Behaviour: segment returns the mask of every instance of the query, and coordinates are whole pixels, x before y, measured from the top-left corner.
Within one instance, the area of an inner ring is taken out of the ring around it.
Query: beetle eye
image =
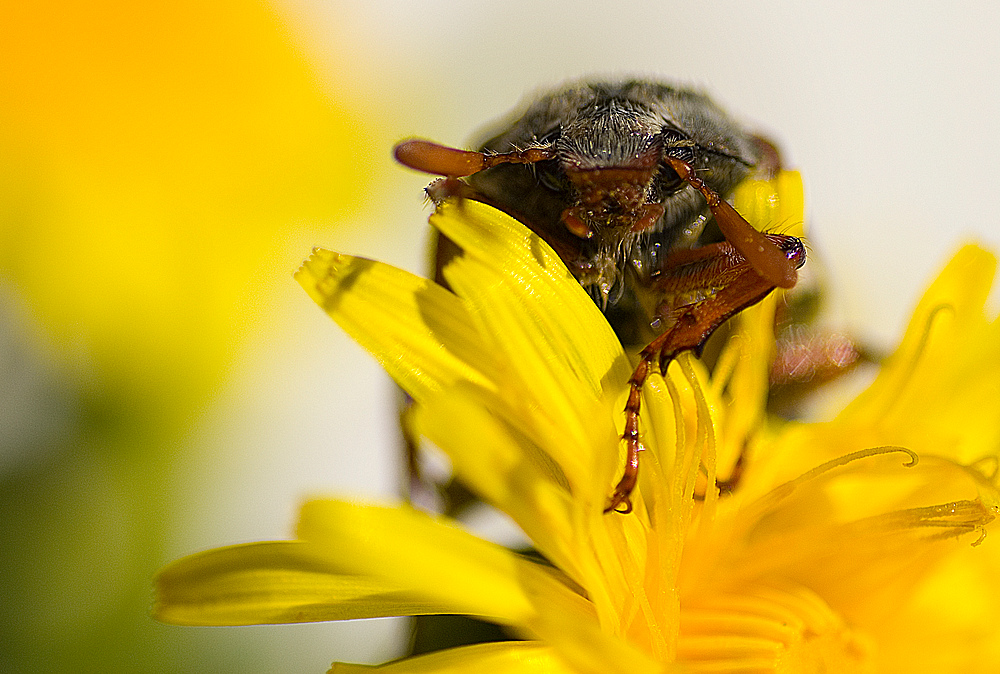
[[[695,156],[695,152],[693,146],[677,146],[673,147],[664,147],[664,156],[683,161],[689,164],[693,163]]]
[[[664,128],[660,133],[664,156],[683,161],[686,163],[692,163],[695,158],[695,152],[696,144],[680,132],[675,129],[669,128]]]
[[[673,129],[664,129],[660,134],[663,144],[663,155],[672,159],[679,159],[683,162],[689,164],[694,161],[695,151],[695,142],[680,132]]]
[[[671,127],[664,127],[659,134],[664,158],[679,159],[687,163],[692,163],[695,158],[695,143],[678,130]],[[666,162],[661,162],[656,180],[656,187],[661,196],[667,196],[676,192],[684,187],[685,182],[673,168]]]

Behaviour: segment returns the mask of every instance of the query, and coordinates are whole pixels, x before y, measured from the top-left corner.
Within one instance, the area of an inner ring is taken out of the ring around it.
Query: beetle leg
[[[766,279],[728,241],[676,254],[665,260],[663,272],[655,277],[653,286],[665,294],[659,311],[668,322],[668,329],[642,350],[639,362],[629,381],[629,394],[625,409],[626,466],[604,511],[631,512],[630,492],[634,489],[638,475],[638,455],[642,448],[638,430],[641,390],[651,371],[653,359],[657,359],[661,374],[665,373],[670,362],[681,352],[692,349],[699,356],[705,343],[714,331],[730,317],[760,301],[777,286]],[[800,239],[788,235],[764,235],[796,270],[805,262],[805,249]]]
[[[630,495],[634,488],[638,477],[639,452],[643,449],[640,442],[638,428],[638,421],[641,403],[641,390],[651,370],[653,362],[659,353],[663,345],[669,338],[669,331],[659,336],[642,350],[639,362],[628,383],[630,388],[625,408],[625,427],[622,437],[626,444],[626,458],[624,471],[604,511],[606,513],[613,511],[627,515],[632,509]]]
[[[797,280],[797,268],[782,253],[767,236],[753,228],[729,203],[725,201],[698,176],[691,165],[679,159],[666,157],[665,161],[687,182],[704,196],[720,230],[730,244],[752,265],[759,275],[768,280],[774,287],[792,288]]]

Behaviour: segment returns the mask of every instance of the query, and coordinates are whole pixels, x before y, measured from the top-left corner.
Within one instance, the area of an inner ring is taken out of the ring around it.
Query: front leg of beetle
[[[626,444],[625,469],[604,511],[627,513],[633,508],[629,497],[638,479],[639,452],[643,449],[639,438],[639,417],[642,388],[652,370],[653,362],[657,360],[661,374],[665,374],[670,361],[683,351],[693,350],[698,356],[711,334],[728,318],[762,300],[777,286],[772,281],[764,279],[730,243],[719,243],[688,251],[683,251],[667,259],[662,273],[655,278],[653,286],[665,296],[659,311],[668,324],[668,329],[641,351],[639,362],[629,381],[629,394],[625,409],[625,427],[623,438]],[[781,235],[765,235],[768,239],[780,249],[796,270],[805,262],[805,250],[800,239]],[[685,300],[691,297],[700,298],[693,301]]]

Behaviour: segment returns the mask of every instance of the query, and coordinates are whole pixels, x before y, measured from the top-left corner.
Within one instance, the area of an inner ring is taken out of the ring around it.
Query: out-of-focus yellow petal
[[[964,674],[994,674],[1000,661],[1000,609],[1000,580],[996,571],[1000,568],[1000,540],[992,530],[980,547],[961,545],[940,564],[933,569],[926,580],[899,604],[891,619],[871,629],[879,643],[879,671],[888,674],[910,674],[914,672],[960,672]]]
[[[558,658],[557,654],[551,647],[533,642],[500,642],[482,644],[446,650],[373,667],[338,663],[330,670],[330,674],[361,674],[376,671],[388,674],[465,674],[469,672],[488,672],[492,674],[573,674],[576,670],[570,668]]]
[[[997,265],[995,256],[975,246],[966,246],[955,255],[921,299],[899,348],[887,361],[873,385],[844,410],[837,420],[847,433],[851,427],[868,429],[862,441],[873,445],[889,442],[902,444],[920,453],[938,454],[966,463],[977,461],[1000,446],[1000,320],[986,318],[985,306]]]
[[[371,352],[397,383],[413,397],[419,399],[462,380],[484,387],[491,387],[495,378],[495,362],[480,336],[473,330],[466,307],[460,299],[433,282],[385,264],[320,249],[316,249],[295,276],[307,293],[356,341]]]
[[[162,570],[155,581],[157,594],[153,614],[160,621],[183,625],[238,625],[305,622],[442,613],[450,612],[451,607],[435,604],[386,579],[342,573],[322,548],[299,541],[283,541],[250,544],[217,549],[180,559]]]
[[[804,198],[802,181],[800,173],[796,171],[781,171],[771,180],[748,180],[738,185],[733,195],[733,207],[757,229],[766,232],[777,232],[801,237],[803,233],[804,219]]]

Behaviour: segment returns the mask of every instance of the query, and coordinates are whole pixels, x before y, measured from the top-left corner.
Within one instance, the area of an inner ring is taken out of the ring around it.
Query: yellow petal
[[[879,640],[880,672],[906,674],[921,672],[961,672],[965,674],[994,674],[1000,659],[1000,586],[996,573],[1000,566],[1000,540],[992,531],[980,547],[961,546],[930,574],[898,608],[893,617],[872,631]]]
[[[576,672],[563,663],[552,648],[535,642],[497,642],[451,649],[402,660],[376,667],[338,663],[330,670],[330,674],[359,674],[377,671],[387,674],[465,674],[469,672],[489,672],[493,674],[572,674]]]
[[[156,577],[156,598],[153,614],[160,621],[185,625],[238,625],[307,622],[391,616],[445,613],[449,607],[435,605],[395,584],[384,580],[341,573],[320,549],[297,540],[243,545],[216,549],[181,559],[164,568]]]
[[[466,309],[461,300],[433,282],[384,264],[316,248],[295,277],[313,299],[358,343],[372,353],[398,384],[416,399],[463,379],[485,387],[493,380],[494,361],[473,328]]]
[[[299,538],[324,547],[327,555],[345,572],[385,579],[391,585],[407,588],[426,601],[449,607],[449,612],[483,617],[507,624],[526,627],[536,610],[527,594],[527,580],[556,594],[573,594],[567,588],[547,579],[539,567],[501,547],[475,537],[442,518],[436,518],[407,507],[375,507],[336,501],[311,501],[302,508],[298,528]]]
[[[517,300],[539,325],[555,351],[559,353],[573,372],[597,394],[601,389],[601,382],[611,373],[617,382],[622,376],[627,380],[630,370],[618,340],[594,303],[550,247],[535,234],[506,214],[478,202],[466,201],[459,205],[445,202],[431,218],[431,224],[463,248],[466,254],[455,260],[473,259],[482,265],[479,278],[489,281],[489,275],[505,284],[504,291]],[[478,307],[487,312],[490,308],[487,300]]]
[[[471,316],[483,338],[506,364],[497,387],[522,429],[558,463],[577,492],[591,479],[594,469],[593,437],[596,401],[603,399],[606,390],[613,395],[624,390],[631,370],[619,342],[598,309],[554,253],[536,235],[505,214],[478,203],[464,202],[461,206],[445,203],[432,218],[432,223],[465,249],[465,254],[452,261],[444,271],[450,285],[468,304]],[[609,430],[615,420],[605,408],[603,422]]]
[[[302,508],[298,536],[325,549],[326,555],[347,573],[364,574],[402,588],[426,602],[451,607],[449,612],[477,616],[516,627],[555,646],[577,665],[577,658],[587,663],[583,671],[653,672],[652,660],[600,627],[591,604],[567,586],[551,570],[474,536],[444,521],[406,507],[391,508],[355,505],[336,501],[312,501]]]
[[[413,421],[419,432],[448,454],[457,477],[483,499],[510,515],[531,539],[542,554],[577,580],[577,549],[573,543],[572,510],[575,504],[564,475],[544,451],[527,438],[512,419],[502,418],[496,413],[497,403],[482,400],[481,390],[468,390],[459,386],[429,400],[414,410]]]
[[[575,480],[590,467],[589,455],[566,451],[567,447],[577,448],[588,443],[582,433],[581,407],[596,397],[599,381],[580,379],[573,371],[566,353],[561,350],[546,328],[544,315],[537,303],[530,303],[511,291],[513,286],[499,284],[485,275],[486,265],[472,259],[458,259],[449,266],[447,276],[452,287],[475,307],[472,314],[480,333],[491,341],[490,350],[501,354],[508,368],[500,385],[510,401],[515,405],[525,431],[541,434],[536,440],[559,453],[554,458],[569,471],[571,480]]]
[[[733,207],[758,230],[770,232],[775,231],[801,237],[803,233],[804,207],[803,187],[800,174],[796,171],[781,171],[771,180],[746,180],[737,187],[733,195]]]

